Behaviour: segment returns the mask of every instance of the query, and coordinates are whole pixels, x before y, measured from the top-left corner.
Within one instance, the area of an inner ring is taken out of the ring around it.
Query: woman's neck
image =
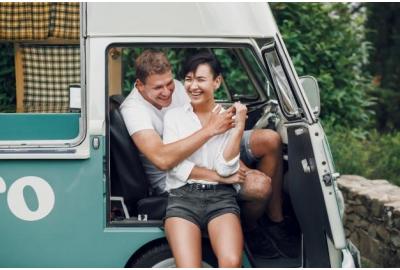
[[[215,101],[211,101],[213,102],[208,102],[204,104],[200,104],[194,105],[192,103],[194,113],[196,114],[199,119],[202,126],[206,126],[205,125],[208,121],[210,117],[211,113],[215,106]]]
[[[206,114],[212,112],[212,111],[216,105],[214,100],[203,104],[199,104],[193,105],[192,103],[193,109],[193,111],[197,114]]]

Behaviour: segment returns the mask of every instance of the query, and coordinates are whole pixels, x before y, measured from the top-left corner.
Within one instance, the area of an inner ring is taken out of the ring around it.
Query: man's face
[[[170,105],[172,101],[172,95],[175,87],[172,73],[173,72],[169,71],[163,74],[155,74],[148,76],[144,83],[139,80],[136,81],[136,86],[139,91],[144,98],[159,110]]]

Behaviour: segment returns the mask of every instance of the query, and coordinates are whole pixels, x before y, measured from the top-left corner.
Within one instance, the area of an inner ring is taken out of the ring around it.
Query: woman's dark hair
[[[193,55],[191,56],[184,62],[181,73],[182,78],[184,78],[188,73],[196,71],[199,65],[204,64],[208,64],[210,67],[213,74],[214,79],[219,75],[221,75],[222,71],[222,70],[221,66],[219,62],[213,54],[207,51],[205,51]]]

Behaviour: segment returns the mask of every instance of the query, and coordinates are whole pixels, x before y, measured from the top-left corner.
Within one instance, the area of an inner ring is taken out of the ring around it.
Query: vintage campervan
[[[174,262],[162,228],[164,198],[148,195],[148,185],[137,151],[124,126],[118,106],[131,89],[134,81],[134,58],[145,48],[156,48],[166,52],[178,76],[180,60],[198,50],[209,50],[215,54],[226,68],[223,85],[216,95],[219,102],[225,106],[239,100],[248,106],[247,129],[270,128],[279,131],[284,144],[285,184],[285,210],[299,225],[299,256],[292,258],[262,259],[246,249],[243,267],[353,267],[359,265],[359,256],[356,248],[346,239],[342,223],[344,202],[336,183],[337,176],[326,137],[318,118],[320,109],[319,90],[315,79],[311,77],[298,77],[268,5],[264,3],[91,3],[42,3],[43,13],[39,14],[36,6],[26,13],[37,29],[31,29],[32,36],[5,35],[7,25],[2,21],[0,41],[13,47],[15,62],[15,109],[2,110],[0,117],[0,267],[172,267]],[[212,251],[205,238],[203,258],[204,266],[216,266]],[[8,9],[15,13],[22,3],[9,3],[2,6],[0,13]],[[41,38],[33,36],[47,24],[51,24]],[[6,31],[29,32],[13,27]],[[77,33],[73,38],[68,37],[71,31]],[[25,20],[22,15],[11,20]]]

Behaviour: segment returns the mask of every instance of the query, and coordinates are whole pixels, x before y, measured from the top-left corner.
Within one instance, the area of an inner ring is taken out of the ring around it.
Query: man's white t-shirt
[[[178,81],[174,79],[175,89],[172,96],[172,101],[170,105],[160,110],[147,101],[143,97],[135,87],[120,106],[121,113],[130,136],[139,131],[146,130],[155,130],[160,136],[162,140],[163,137],[164,121],[164,117],[167,111],[173,108],[180,107],[191,102],[182,84]],[[146,173],[153,189],[157,194],[164,192],[166,179],[166,172],[160,171],[140,152],[140,156]]]

